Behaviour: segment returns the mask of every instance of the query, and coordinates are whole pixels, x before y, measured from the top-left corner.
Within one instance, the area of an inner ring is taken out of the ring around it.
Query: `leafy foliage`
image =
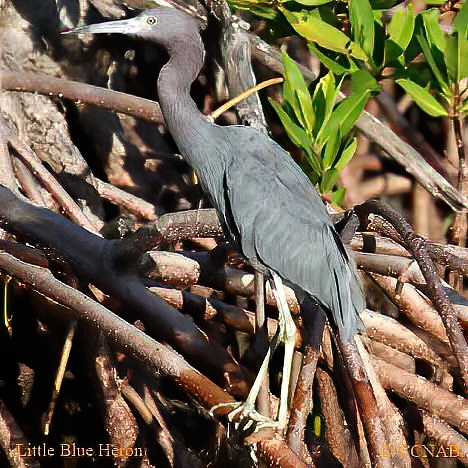
[[[394,80],[424,112],[433,117],[466,118],[468,110],[468,0],[463,0],[458,4],[460,8],[456,16],[452,10],[449,16],[433,7],[416,14],[410,2],[405,6],[401,0],[305,0],[268,2],[252,0],[230,0],[234,7],[248,3],[254,12],[261,8],[261,16],[282,17],[295,32],[307,40],[310,51],[317,56],[329,72],[316,87],[311,96],[297,68],[289,58],[284,58],[285,71],[284,104],[272,103],[293,143],[303,150],[309,166],[308,171],[311,180],[317,183],[322,193],[332,190],[338,178],[337,173],[350,158],[355,140],[349,135],[353,125],[362,111],[371,93],[379,91],[379,82],[384,78]],[[344,79],[350,81],[350,95],[339,104],[336,96]],[[434,6],[444,5],[444,1],[432,0],[426,4]]]
[[[285,70],[285,81],[283,87],[284,104],[280,105],[272,99],[270,101],[277,113],[291,141],[302,150],[309,167],[305,168],[312,182],[317,184],[321,193],[332,192],[338,180],[339,172],[349,161],[355,152],[357,143],[352,131],[355,122],[361,113],[372,92],[378,91],[379,87],[368,71],[361,70],[352,75],[349,95],[344,100],[338,101],[340,88],[343,80],[337,80],[336,76],[331,72],[324,76],[317,84],[312,95],[309,91],[304,79],[297,65],[285,52],[282,58]],[[344,192],[340,190],[332,194],[332,200],[338,204]]]

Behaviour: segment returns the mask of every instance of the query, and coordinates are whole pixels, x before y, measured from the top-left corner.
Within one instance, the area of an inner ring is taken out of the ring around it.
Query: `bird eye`
[[[157,22],[157,18],[153,16],[149,16],[147,19],[147,24],[151,25],[155,25]]]

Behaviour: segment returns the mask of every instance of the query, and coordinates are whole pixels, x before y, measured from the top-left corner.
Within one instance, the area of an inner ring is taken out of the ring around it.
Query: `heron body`
[[[158,91],[161,107],[171,133],[183,156],[196,171],[203,189],[218,212],[226,235],[257,270],[264,272],[275,271],[279,276],[312,296],[329,311],[342,339],[348,342],[357,331],[357,312],[363,308],[362,294],[349,263],[349,259],[320,197],[308,178],[286,151],[270,138],[253,128],[244,126],[232,126],[222,127],[214,124],[200,113],[190,96],[190,87],[203,65],[204,49],[195,21],[187,15],[175,10],[148,10],[142,15],[158,17],[158,24],[154,26],[154,36],[148,37],[158,42],[157,28],[165,29],[163,22],[167,21],[172,36],[167,43],[165,38],[159,41],[170,53],[170,60],[163,68],[158,79]],[[179,37],[189,35],[191,39],[178,44]],[[162,30],[161,35],[168,36]]]
[[[314,298],[327,311],[343,342],[350,342],[357,330],[357,312],[363,308],[363,297],[347,254],[319,195],[307,177],[286,151],[267,136],[250,127],[242,126],[219,127],[201,114],[190,96],[190,87],[203,65],[204,49],[196,22],[189,16],[174,9],[156,8],[144,12],[136,18],[77,28],[76,32],[108,33],[117,32],[149,40],[164,47],[169,55],[169,60],[160,73],[157,84],[161,108],[172,136],[182,155],[195,170],[202,187],[217,211],[227,236],[256,269],[267,274],[274,273]]]

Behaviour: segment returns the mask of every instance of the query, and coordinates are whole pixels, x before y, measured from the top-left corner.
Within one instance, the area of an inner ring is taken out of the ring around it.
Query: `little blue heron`
[[[190,95],[190,89],[204,63],[204,48],[196,22],[188,15],[174,9],[158,8],[145,11],[137,17],[76,28],[73,33],[120,33],[154,42],[166,49],[170,60],[161,70],[157,83],[160,105],[169,130],[182,155],[196,172],[202,188],[217,211],[226,236],[255,269],[269,277],[277,299],[279,313],[280,335],[285,343],[285,360],[277,425],[284,427],[287,420],[287,398],[289,387],[291,361],[294,349],[296,329],[288,308],[282,280],[287,281],[304,294],[310,296],[326,312],[342,343],[350,343],[357,331],[358,313],[364,306],[362,293],[353,267],[319,195],[305,174],[284,149],[267,136],[248,126],[218,126],[201,114]],[[242,407],[242,412],[253,414],[256,397],[268,365],[269,352],[246,401]]]

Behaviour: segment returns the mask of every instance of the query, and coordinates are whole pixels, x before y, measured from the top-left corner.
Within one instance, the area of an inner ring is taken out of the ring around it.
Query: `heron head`
[[[180,39],[199,36],[199,31],[196,22],[187,14],[171,8],[156,8],[147,10],[133,18],[101,23],[79,27],[67,32],[77,34],[81,33],[100,34],[106,33],[109,34],[115,33],[122,34],[153,41],[169,48],[171,43]]]

